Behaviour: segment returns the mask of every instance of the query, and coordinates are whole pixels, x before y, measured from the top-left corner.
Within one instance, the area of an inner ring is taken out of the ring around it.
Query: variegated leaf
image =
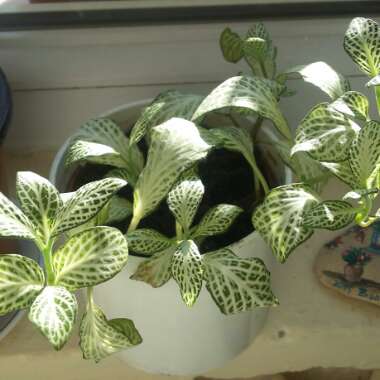
[[[194,170],[190,169],[181,176],[178,182],[169,193],[168,196],[167,201],[169,208],[175,217],[176,221],[180,223],[185,232],[188,233],[203,196],[204,194],[204,187],[200,179]]]
[[[242,48],[243,44],[243,41],[238,34],[234,32],[229,28],[225,28],[221,34],[220,39],[220,47],[222,51],[224,57],[226,61],[233,63],[240,61],[243,56],[243,52]]]
[[[208,290],[221,312],[228,315],[243,312],[251,309],[255,307],[265,307],[277,305],[278,301],[272,292],[270,281],[270,274],[261,260],[257,258],[242,258],[237,256],[228,249],[223,249],[205,254],[203,259],[204,265],[204,276]]]
[[[17,195],[22,209],[25,215],[32,224],[36,233],[45,242],[49,239],[52,227],[58,212],[62,205],[62,201],[59,193],[53,185],[46,179],[32,172],[18,172],[17,176],[16,187]]]
[[[111,227],[94,227],[76,234],[63,245],[55,254],[53,258],[53,262],[55,273],[55,284],[63,286],[73,291],[84,287],[93,286],[108,280],[113,277],[123,269],[126,264],[128,257],[128,245],[126,239],[120,231]]]
[[[357,181],[354,175],[348,160],[344,161],[341,161],[336,163],[332,162],[322,162],[321,160],[320,164],[327,169],[338,178],[345,183],[351,187],[354,188],[358,186]]]
[[[133,207],[132,202],[122,197],[116,195],[111,198],[109,202],[107,211],[108,211],[106,222],[106,224],[119,222],[124,220],[128,217],[133,214]]]
[[[310,64],[297,66],[287,70],[282,74],[287,77],[291,77],[295,74],[299,74],[305,82],[310,83],[319,88],[328,95],[331,99],[335,100],[341,96],[346,92],[350,90],[350,86],[347,80],[342,75],[338,73],[330,66],[324,62],[316,62]]]
[[[349,162],[353,173],[360,188],[370,189],[375,188],[380,186],[379,179],[378,179],[380,167],[380,123],[373,121],[366,124],[360,131],[356,138],[353,141],[350,149]]]
[[[112,354],[137,345],[141,343],[142,339],[133,322],[129,319],[120,319],[108,320],[101,309],[96,305],[92,303],[83,316],[80,326],[80,347],[83,353],[84,359],[90,359],[98,362],[104,358]]]
[[[172,118],[175,117],[191,120],[192,116],[204,97],[202,96],[190,94],[183,94],[178,91],[167,91],[160,94],[144,111],[138,120],[132,130],[130,140],[131,138],[131,143],[136,143],[142,139],[148,131],[152,128],[167,121]]]
[[[183,119],[174,118],[152,129],[152,137],[146,165],[139,178],[135,188],[134,197],[134,215],[138,215],[142,217],[153,211],[167,194],[182,173],[191,167],[198,161],[206,156],[211,147],[202,137],[196,125]]]
[[[94,145],[92,150],[88,152],[90,156],[99,149],[99,153],[103,150],[106,159],[107,155],[107,152],[112,154],[115,159],[114,153],[118,153],[122,161],[117,160],[120,165],[116,165],[109,162],[104,164],[125,168],[129,174],[129,182],[134,183],[136,180],[144,165],[144,157],[136,144],[130,145],[129,140],[119,126],[110,119],[105,118],[101,118],[91,120],[83,124],[73,138],[73,142],[78,141],[84,141],[100,145]],[[99,155],[95,155],[95,160],[99,159]],[[84,159],[85,157],[80,158]]]
[[[37,297],[34,301],[29,312],[29,320],[34,324],[35,324],[42,334],[46,337],[56,350],[60,350],[68,340],[73,328],[77,313],[78,305],[75,296],[63,287],[55,286],[47,286]]]
[[[380,85],[380,75],[377,75],[377,76],[373,78],[368,82],[366,84],[367,87],[378,86]]]
[[[278,260],[283,263],[297,246],[310,237],[314,231],[302,225],[303,215],[315,205],[319,203],[319,198],[309,187],[302,184],[291,184],[278,187],[272,190],[266,197],[263,203],[254,211],[252,220],[255,228],[271,248]]]
[[[354,219],[356,214],[355,210],[350,203],[344,201],[338,200],[329,200],[320,203],[314,206],[309,210],[305,214],[303,220],[303,225],[309,228],[321,228],[331,230],[335,230],[340,229],[346,226],[351,223]]]
[[[201,290],[202,286],[203,273],[202,258],[197,246],[192,240],[186,240],[179,243],[172,259],[171,272],[174,279],[179,286],[182,298],[185,304],[190,307],[193,306],[197,299]]]
[[[231,226],[237,217],[243,210],[239,207],[234,205],[224,204],[220,204],[209,210],[203,217],[198,225],[194,229],[192,233],[192,238],[203,236],[211,236],[223,233]]]
[[[363,72],[372,77],[378,75],[380,71],[380,35],[378,25],[374,20],[358,17],[352,20],[345,34],[344,41],[344,47],[347,53]]]
[[[53,233],[58,234],[78,226],[85,223],[94,217],[104,206],[115,193],[127,184],[125,181],[117,178],[107,178],[89,183],[81,187],[68,197],[59,211],[56,220]]]
[[[265,55],[264,55],[260,65],[255,64],[251,59],[249,62],[253,67],[255,73],[259,73],[263,74],[266,78],[273,78],[276,72],[276,61],[277,49],[273,45],[270,36],[263,23],[257,23],[250,28],[247,33],[245,39],[246,41],[253,38],[265,40]],[[265,73],[263,71],[262,71],[264,67]],[[260,68],[257,66],[261,66]]]
[[[271,120],[280,132],[287,138],[291,138],[291,134],[287,123],[278,106],[276,98],[266,80],[261,79],[257,77],[237,76],[228,79],[217,87],[205,98],[196,111],[193,117],[195,121],[202,119],[208,113],[225,109],[246,109],[258,114],[263,117]]]
[[[299,152],[307,152],[316,160],[337,162],[348,158],[350,144],[360,129],[360,127],[344,115],[329,108],[328,103],[323,103],[314,107],[304,118],[296,131],[295,144],[292,149],[292,154]]]
[[[4,194],[0,192],[0,236],[5,237],[14,237],[28,239],[34,239],[33,227],[23,212],[16,207]]]
[[[268,46],[265,40],[261,38],[257,37],[250,37],[243,41],[243,47],[242,45],[244,56],[248,63],[252,68],[255,74],[262,77],[266,77],[266,75],[264,63],[266,58]]]
[[[172,246],[173,241],[156,231],[151,229],[147,229],[141,228],[128,233],[127,236],[128,245],[131,250],[137,253],[149,256],[157,252],[160,252]]]
[[[20,255],[12,254],[0,254],[0,315],[3,315],[13,311],[29,307],[43,288],[44,284],[44,275],[43,271],[35,261],[29,258]]]
[[[379,191],[379,189],[355,189],[353,190],[348,192],[344,195],[342,199],[345,200],[353,200],[357,201],[364,197],[376,195]]]
[[[155,288],[160,287],[167,283],[171,277],[171,267],[173,256],[176,247],[175,245],[165,250],[155,254],[151,257],[143,261],[138,267],[135,273],[130,277],[131,279],[145,282],[149,284]]]
[[[349,91],[344,94],[332,103],[330,104],[329,108],[342,113],[351,117],[366,121],[369,119],[369,102],[367,98],[362,94],[358,92],[354,91]]]

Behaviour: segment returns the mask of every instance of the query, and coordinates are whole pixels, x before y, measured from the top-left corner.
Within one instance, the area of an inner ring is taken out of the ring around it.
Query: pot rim
[[[56,154],[52,163],[51,168],[49,174],[49,179],[55,186],[57,182],[57,176],[66,151],[71,141],[71,136],[65,140],[65,141]],[[121,112],[124,112],[130,109],[137,108],[137,107],[141,108],[150,104],[153,100],[153,98],[147,98],[142,100],[141,100],[119,105],[112,109],[108,111],[102,113],[97,117],[111,117]],[[237,241],[228,246],[232,248],[241,245],[243,241],[248,242],[252,240],[261,235],[255,230],[249,234]],[[284,184],[288,184],[292,182],[292,172],[287,166],[283,165],[284,167]],[[273,139],[277,136],[272,133],[268,132]],[[138,256],[134,256],[135,258],[139,258]]]

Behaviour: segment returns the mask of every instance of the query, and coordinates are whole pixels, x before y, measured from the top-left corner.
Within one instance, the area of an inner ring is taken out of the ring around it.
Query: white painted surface
[[[54,152],[70,133],[87,119],[117,105],[154,96],[162,90],[172,88],[205,93],[218,82],[238,71],[237,67],[222,62],[217,43],[218,34],[224,26],[217,24],[196,25],[97,30],[5,33],[0,34],[1,57],[0,64],[10,76],[15,98],[15,115],[10,135],[5,147],[10,161],[9,177],[13,178],[15,169],[35,169],[46,175]],[[312,272],[314,259],[321,244],[335,234],[328,232],[317,232],[309,242],[298,248],[286,264],[274,266],[274,289],[281,302],[281,306],[271,310],[265,327],[250,348],[225,367],[212,373],[215,377],[234,378],[304,369],[317,366],[372,368],[379,367],[378,346],[380,339],[380,310],[373,306],[355,302],[349,303],[320,286]],[[153,378],[128,367],[115,356],[96,366],[81,359],[75,337],[61,353],[53,352],[42,337],[24,320],[17,328],[0,343],[0,357],[1,373],[4,379],[25,380],[65,379],[70,380],[99,380],[111,375],[113,380]],[[356,90],[362,91],[365,80],[347,58],[341,46],[343,31],[347,28],[348,20],[323,20],[288,22],[269,22],[268,26],[279,48],[281,68],[322,59],[349,75]],[[283,109],[294,128],[311,105],[327,99],[311,86],[295,80],[294,87],[300,91],[299,95],[283,102]],[[331,183],[328,193],[329,198],[343,189]],[[244,30],[247,24],[240,24],[237,29]]]

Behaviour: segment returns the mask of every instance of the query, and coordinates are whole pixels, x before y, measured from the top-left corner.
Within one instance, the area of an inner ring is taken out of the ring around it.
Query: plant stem
[[[374,88],[376,100],[377,108],[379,116],[380,116],[380,86],[375,86],[375,88]]]
[[[131,221],[128,228],[127,233],[131,232],[137,229],[139,222],[140,224],[141,218],[140,214],[136,213],[134,213]]]
[[[268,184],[264,176],[258,167],[254,154],[250,157],[246,157],[253,171],[254,175],[258,180],[263,188],[265,195],[269,193],[270,189]]]
[[[182,240],[183,236],[183,230],[181,225],[176,221],[175,227],[176,229],[176,237],[178,241]]]
[[[94,303],[93,296],[93,289],[95,288],[91,287],[88,287],[87,290],[87,309],[92,309],[93,303]]]
[[[54,285],[55,281],[55,273],[53,268],[52,257],[52,250],[54,242],[54,239],[49,239],[46,245],[42,243],[37,242],[37,246],[38,246],[43,256],[45,269],[46,277],[47,281],[47,285]]]

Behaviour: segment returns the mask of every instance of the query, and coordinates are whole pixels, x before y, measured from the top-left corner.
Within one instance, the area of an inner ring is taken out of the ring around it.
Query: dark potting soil
[[[198,171],[205,188],[205,193],[193,223],[197,224],[209,209],[221,203],[237,205],[244,210],[236,219],[234,223],[226,233],[219,235],[205,238],[199,246],[202,253],[218,249],[240,240],[253,231],[253,226],[251,221],[252,213],[256,205],[261,203],[263,196],[263,192],[259,190],[259,197],[255,196],[254,180],[251,168],[243,156],[239,153],[221,149],[215,149],[202,161],[198,165]],[[169,237],[173,237],[175,233],[175,221],[164,199],[156,210],[140,222],[139,228],[152,228]],[[85,164],[78,169],[73,177],[70,192],[91,181],[103,178],[110,169],[110,167],[93,164]],[[264,153],[256,148],[256,157],[258,165],[264,174],[270,187],[278,186],[278,182],[272,169],[268,163],[274,157],[264,157]],[[133,197],[133,189],[128,185],[118,194],[132,201]],[[130,220],[113,225],[125,233],[129,224]],[[145,144],[141,147],[143,152],[147,152]]]

